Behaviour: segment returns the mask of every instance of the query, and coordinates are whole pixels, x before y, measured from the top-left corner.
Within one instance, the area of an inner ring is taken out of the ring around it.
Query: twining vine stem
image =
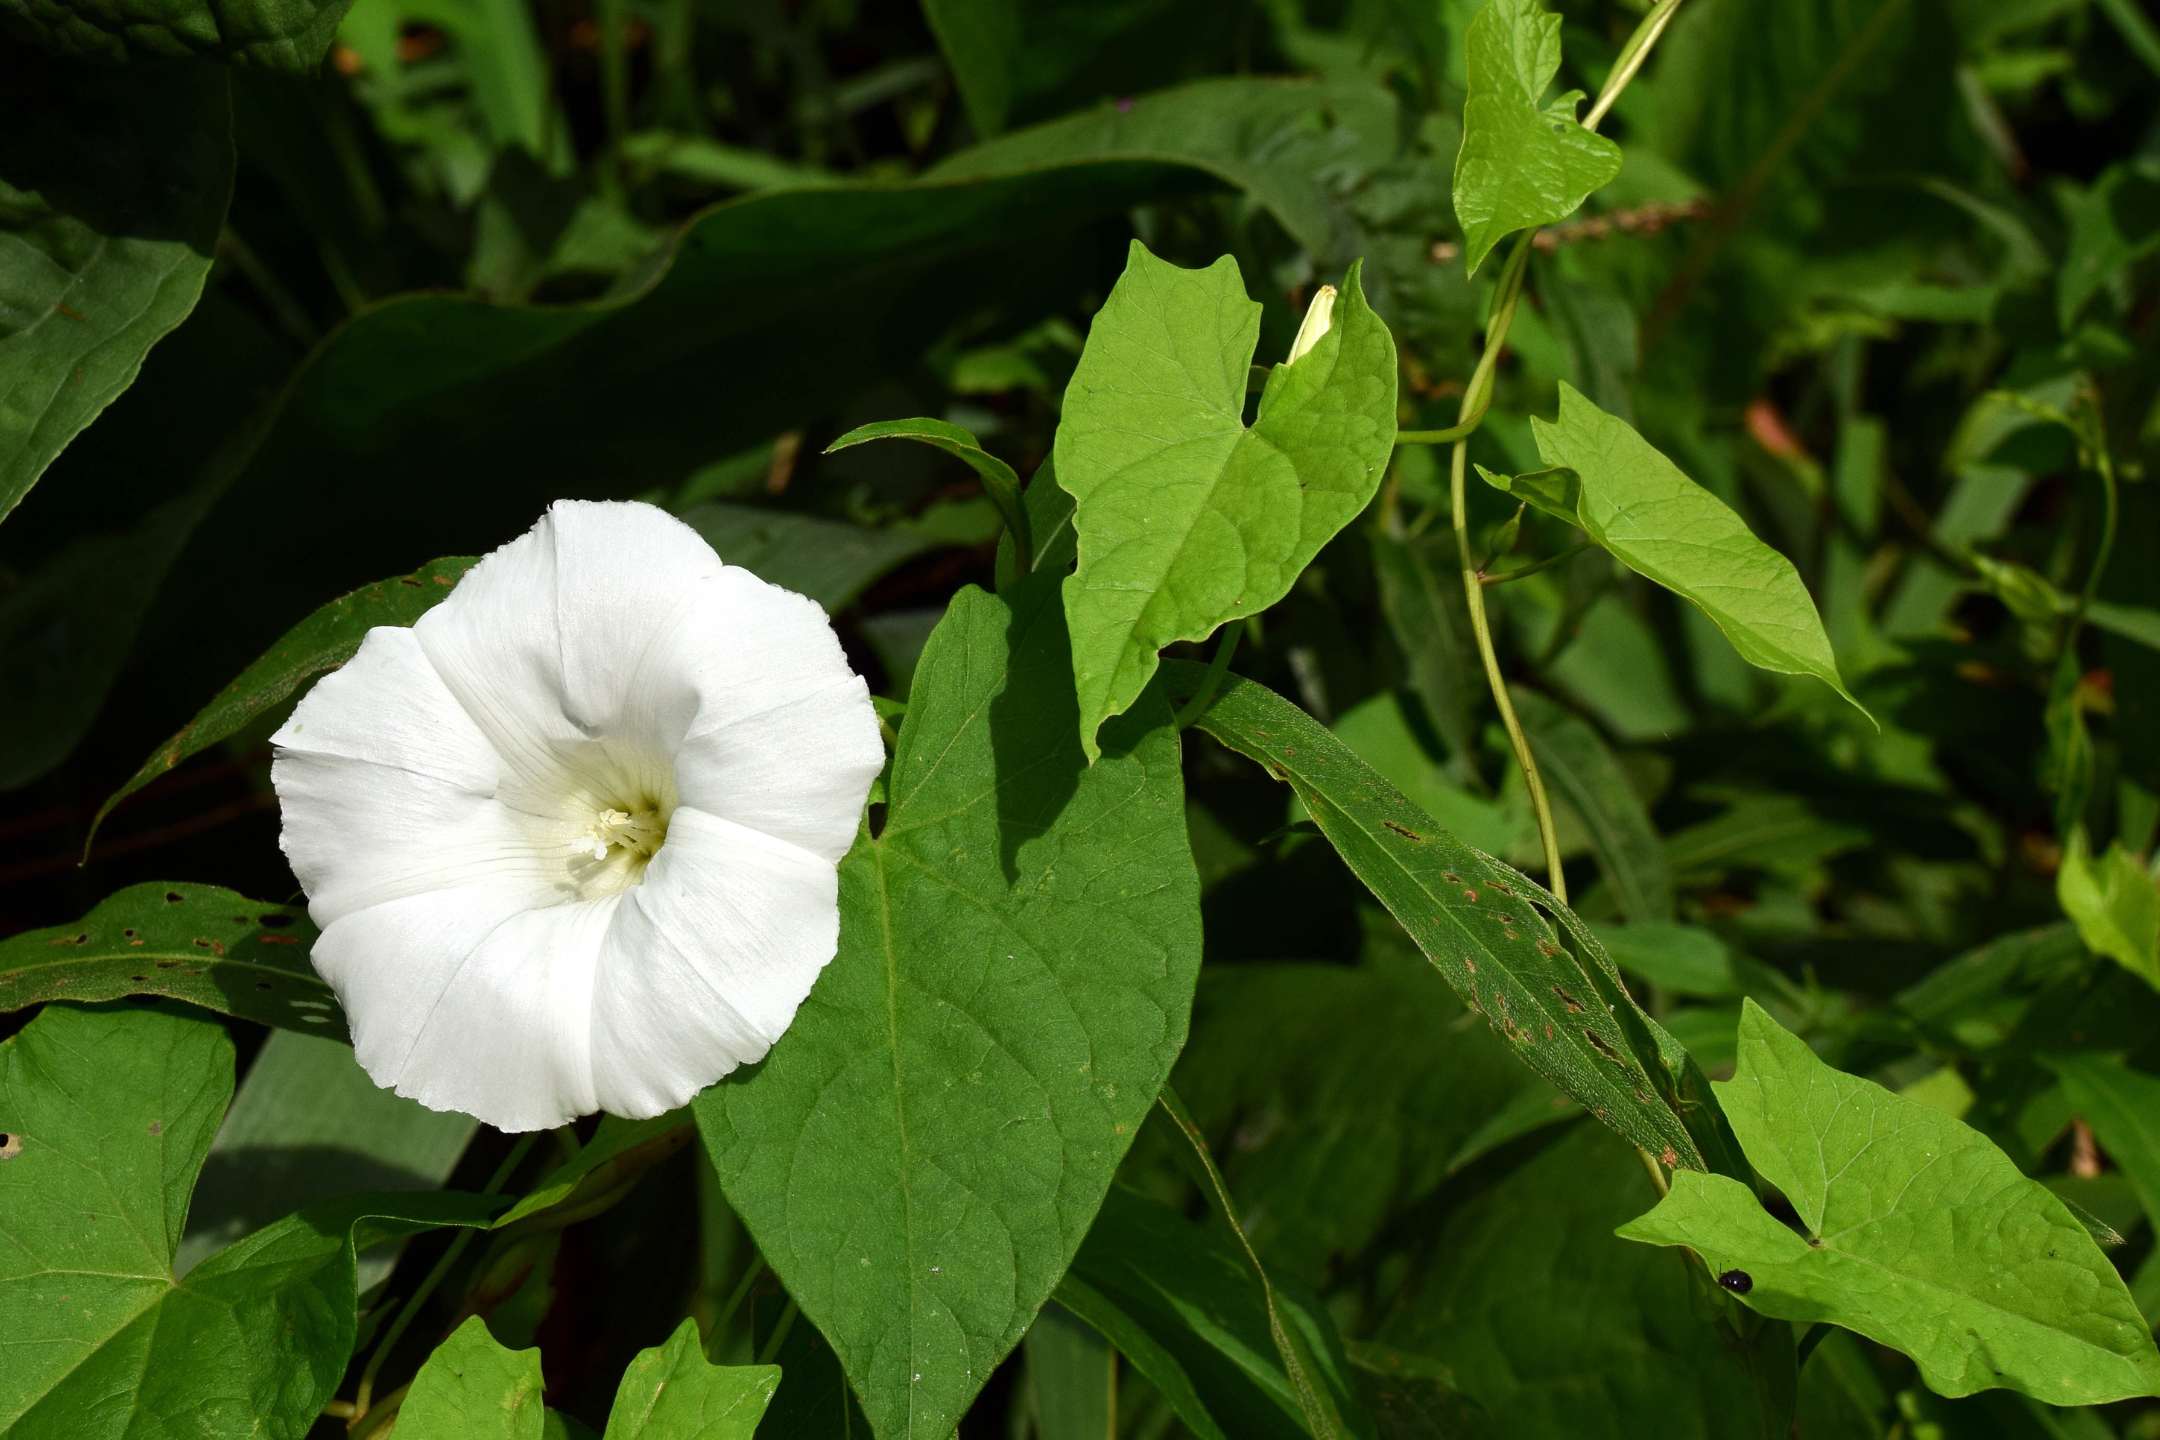
[[[1502,271],[1486,330],[1483,350],[1459,404],[1456,425],[1442,430],[1398,432],[1398,444],[1450,444],[1450,500],[1469,621],[1493,697],[1531,801],[1544,853],[1549,889],[1562,904],[1567,903],[1566,883],[1549,799],[1530,743],[1512,704],[1498,660],[1483,596],[1488,580],[1473,557],[1468,528],[1467,485],[1467,443],[1489,409],[1497,366],[1519,301],[1535,231],[1527,231],[1516,238]],[[1595,131],[1647,58],[1683,0],[1662,0],[1641,21],[1621,52],[1583,123],[1585,130]]]

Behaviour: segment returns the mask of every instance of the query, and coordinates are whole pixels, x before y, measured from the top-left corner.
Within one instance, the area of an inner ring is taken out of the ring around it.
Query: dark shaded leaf
[[[200,296],[231,193],[234,161],[226,78],[210,68],[163,66],[120,71],[22,55],[0,58],[0,108],[15,119],[0,128],[0,520],[15,508],[55,456],[135,379],[150,348],[184,319]],[[54,25],[93,25],[84,6],[43,0],[0,0],[0,20],[22,23],[26,12]]]

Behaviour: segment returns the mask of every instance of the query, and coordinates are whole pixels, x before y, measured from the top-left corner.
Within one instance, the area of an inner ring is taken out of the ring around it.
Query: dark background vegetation
[[[1486,274],[1464,278],[1448,187],[1461,116],[1464,0],[1104,0],[1100,3],[358,2],[319,77],[232,73],[237,186],[203,302],[0,530],[0,653],[22,700],[0,719],[0,933],[66,921],[125,883],[182,876],[287,899],[263,724],[129,801],[77,865],[97,805],[213,691],[312,607],[355,585],[503,543],[560,495],[756,506],[888,537],[811,557],[841,568],[835,623],[874,690],[903,698],[915,651],[956,587],[992,577],[996,520],[966,470],[912,446],[818,453],[853,424],[911,414],[959,419],[1026,477],[1048,456],[1065,378],[1133,235],[1183,265],[1234,254],[1267,314],[1260,358],[1280,358],[1312,289],[1357,257],[1403,352],[1406,427],[1447,425],[1476,354]],[[1951,1093],[2014,1158],[2132,1237],[2118,1258],[2152,1303],[2152,1227],[2033,1057],[2063,1043],[2160,1060],[2160,994],[2056,936],[1949,996],[1939,966],[2061,920],[2054,875],[2071,828],[2150,853],[2160,778],[2160,651],[2087,626],[2055,697],[2064,632],[1971,558],[2013,561],[2074,596],[2099,546],[2099,442],[2120,476],[2122,515],[2103,600],[2160,606],[2155,236],[2160,227],[2160,42],[2135,6],[2083,0],[1692,0],[1607,127],[1628,152],[1621,178],[1545,239],[1477,458],[1499,470],[1532,465],[1526,423],[1566,380],[1635,424],[1801,567],[1877,731],[1833,698],[1748,672],[1697,617],[1591,555],[1494,594],[1504,664],[1551,705],[1542,736],[1592,777],[1562,808],[1578,907],[1597,924],[1683,926],[1714,972],[1700,984],[1642,971],[1654,1009],[1717,1070],[1744,988],[1844,1068]],[[1705,1334],[1677,1262],[1608,1233],[1649,1202],[1632,1158],[1587,1125],[1547,1128],[1454,1165],[1486,1113],[1546,1096],[1476,1029],[1437,1055],[1429,1037],[1464,1018],[1269,779],[1193,736],[1186,771],[1207,901],[1208,970],[1180,1083],[1217,1140],[1263,1253],[1368,1345],[1443,1359],[1462,1390],[1530,1436],[1596,1413],[1621,1433],[1718,1435],[1728,1395],[1697,1364]],[[1454,611],[1444,478],[1429,451],[1402,451],[1382,499],[1243,640],[1236,666],[1300,701],[1424,803],[1526,866],[1538,853]],[[597,1419],[628,1355],[732,1285],[746,1243],[691,1149],[548,1257],[488,1255],[473,1278],[547,1354],[551,1404]],[[2151,1410],[2061,1420],[2015,1399],[1936,1400],[1900,1360],[1840,1336],[1808,1367],[1806,1434],[2160,1435]],[[1561,86],[1593,90],[1643,8],[1623,0],[1570,0]],[[1626,845],[1647,846],[1674,896],[1665,915],[1630,914],[1602,878]],[[963,1433],[1000,1436],[1029,1400],[1016,1358]],[[774,1433],[838,1434],[813,1412],[792,1368]],[[1145,1136],[1127,1178],[1178,1194],[1160,1137]],[[455,1173],[473,1185],[501,1158],[500,1137],[476,1142]],[[1532,559],[1569,543],[1533,516],[1518,545]],[[1472,497],[1481,540],[1510,512],[1489,492]],[[1648,823],[1602,831],[1581,812],[1607,806]],[[2080,436],[1993,391],[2078,418]]]

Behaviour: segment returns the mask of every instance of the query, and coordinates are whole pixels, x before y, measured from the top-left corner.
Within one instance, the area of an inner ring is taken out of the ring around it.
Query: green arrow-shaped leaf
[[[1729,1177],[1681,1172],[1658,1207],[1617,1231],[1623,1238],[1693,1248],[1750,1307],[1776,1318],[1837,1323],[1911,1355],[1931,1389],[1950,1397],[2007,1386],[2054,1405],[2094,1404],[2160,1392],[2160,1355],[2122,1280],[2085,1228],[2048,1189],[2026,1177],[1987,1137],[1933,1107],[1832,1069],[1751,1001],[1744,1005],[1735,1078],[1714,1087],[1750,1162],[1791,1202],[1805,1233],[1789,1228],[1764,1209],[1751,1188]]]
[[[1311,559],[1372,499],[1393,448],[1397,365],[1392,337],[1366,303],[1353,265],[1326,334],[1301,358],[1271,371],[1252,428],[1242,419],[1262,307],[1247,298],[1236,262],[1227,257],[1198,272],[1160,261],[1135,241],[1125,271],[1096,317],[1066,396],[1054,451],[1056,481],[1075,497],[1080,564],[1064,585],[1082,742],[1093,761],[1100,724],[1130,707],[1155,671],[1159,649],[1172,641],[1203,639],[1225,621],[1257,613],[1281,598]]]
[[[1561,220],[1619,172],[1622,157],[1618,145],[1583,128],[1575,118],[1582,93],[1574,90],[1543,104],[1561,61],[1561,16],[1547,12],[1534,0],[1489,0],[1470,23],[1466,36],[1467,94],[1464,107],[1464,131],[1454,173],[1454,205],[1463,230],[1468,268],[1473,272],[1501,238],[1514,231]]]
[[[695,1320],[685,1320],[664,1345],[641,1351],[627,1367],[608,1420],[604,1440],[751,1440],[781,1380],[780,1368],[769,1365],[719,1366],[708,1362],[703,1353]]]
[[[542,1440],[546,1423],[540,1353],[537,1349],[511,1350],[497,1343],[479,1315],[466,1320],[427,1358],[396,1414],[396,1433],[405,1440]]]
[[[1846,688],[1815,605],[1791,562],[1757,538],[1735,512],[1685,474],[1627,424],[1562,382],[1556,421],[1531,420],[1539,455],[1551,469],[1510,477],[1479,469],[1487,482],[1579,527],[1622,563],[1701,608],[1747,662],[1775,673],[1815,676],[1866,713]]]

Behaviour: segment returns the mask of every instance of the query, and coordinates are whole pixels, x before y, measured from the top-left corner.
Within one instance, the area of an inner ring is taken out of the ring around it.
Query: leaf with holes
[[[1692,1060],[1631,998],[1602,947],[1574,913],[1518,872],[1447,833],[1304,711],[1259,684],[1232,676],[1193,724],[1288,784],[1352,871],[1392,913],[1439,972],[1522,1060],[1606,1124],[1667,1166],[1728,1168],[1730,1161]],[[1177,661],[1165,669],[1170,693],[1181,702],[1203,684],[1204,667]]]
[[[1090,768],[1082,754],[1056,577],[1040,573],[1002,598],[963,589],[925,648],[895,752],[883,832],[861,836],[840,869],[840,950],[771,1056],[753,1072],[712,1087],[692,1107],[727,1196],[788,1290],[830,1341],[879,1436],[947,1436],[1062,1276],[1184,1039],[1200,954],[1199,883],[1186,836],[1178,742],[1155,690],[1107,732],[1103,759]]]
[[[189,723],[156,750],[123,785],[105,800],[93,819],[85,846],[86,856],[101,823],[117,805],[192,756],[224,740],[274,709],[309,681],[344,664],[357,651],[368,630],[377,626],[408,626],[450,593],[460,577],[476,562],[475,557],[447,557],[422,567],[411,574],[370,584],[327,603],[303,620],[208,702]]]
[[[1463,229],[1467,266],[1473,274],[1498,241],[1514,231],[1559,221],[1620,172],[1622,151],[1614,143],[1585,129],[1575,117],[1583,93],[1575,90],[1544,102],[1561,62],[1561,15],[1546,12],[1536,0],[1489,0],[1470,23],[1465,36],[1468,87],[1463,110],[1463,136],[1454,171],[1454,206]]]
[[[329,986],[316,975],[306,957],[317,932],[302,908],[254,901],[219,887],[185,883],[146,882],[113,893],[79,922],[21,933],[0,942],[0,1014],[53,1000],[99,1002],[134,995],[162,996],[267,1025],[342,1040],[346,1037],[343,1015]]]
[[[482,1197],[443,1193],[350,1197],[279,1220],[173,1279],[172,1264],[192,1188],[233,1087],[233,1047],[222,1026],[211,1020],[146,1009],[54,1006],[0,1046],[0,1215],[0,1323],[11,1357],[0,1369],[0,1430],[19,1440],[113,1440],[143,1434],[246,1434],[294,1440],[308,1432],[348,1366],[357,1325],[354,1262],[357,1244],[433,1226],[482,1224],[497,1203]]]
[[[1159,649],[1173,641],[1204,639],[1224,622],[1257,613],[1281,599],[1312,558],[1372,499],[1394,446],[1397,366],[1393,339],[1366,303],[1352,265],[1325,335],[1300,360],[1271,369],[1252,428],[1242,420],[1262,307],[1247,298],[1237,264],[1227,256],[1198,272],[1162,262],[1135,240],[1124,272],[1093,324],[1066,396],[1054,450],[1056,480],[1075,497],[1080,563],[1064,587],[1083,746],[1094,761],[1099,726],[1131,705],[1157,669]]]
[[[1658,1207],[1617,1231],[1623,1238],[1692,1248],[1715,1273],[1740,1272],[1749,1283],[1728,1283],[1753,1310],[1781,1319],[1838,1324],[1911,1355],[1929,1387],[1950,1397],[2006,1386],[2053,1405],[2085,1405],[2160,1393],[2160,1351],[2119,1275],[2084,1227],[2048,1188],[2027,1178],[1987,1137],[1933,1107],[1829,1067],[1752,1001],[1744,1002],[1736,1076],[1714,1088],[1749,1160],[1790,1202],[1805,1233],[1797,1233],[1767,1211],[1749,1186],[1725,1176],[1678,1174]]]
[[[124,71],[45,59],[0,69],[0,111],[24,119],[0,127],[0,520],[16,507],[52,460],[135,379],[149,350],[191,312],[203,288],[230,196],[234,164],[227,79],[213,68],[169,67]],[[0,37],[10,12],[26,8],[66,17],[74,6],[0,0]]]
[[[1619,417],[1609,414],[1562,381],[1556,421],[1533,417],[1531,423],[1539,454],[1552,469],[1514,477],[1478,470],[1491,485],[1581,528],[1594,541],[1631,569],[1689,601],[1710,618],[1745,661],[1774,673],[1814,676],[1866,713],[1846,688],[1816,607],[1793,564],[1755,536],[1736,513],[1689,477]]]

